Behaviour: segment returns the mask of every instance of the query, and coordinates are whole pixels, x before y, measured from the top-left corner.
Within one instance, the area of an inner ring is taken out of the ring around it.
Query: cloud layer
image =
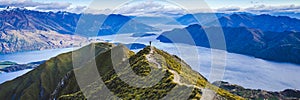
[[[247,12],[257,14],[266,14],[281,15],[288,16],[296,18],[300,18],[298,15],[293,15],[293,13],[297,13],[300,14],[300,5],[295,4],[289,5],[272,6],[264,4],[258,4],[254,2],[253,1],[254,6],[245,8],[238,6],[229,7],[214,9],[189,9],[189,11],[186,10],[180,7],[170,3],[163,1],[141,1],[131,2],[121,6],[119,8],[115,9],[92,9],[87,7],[87,5],[78,6],[72,3],[76,2],[71,2],[73,1],[67,2],[38,2],[30,0],[0,0],[0,9],[5,9],[9,6],[11,8],[26,8],[31,10],[48,11],[67,11],[76,13],[80,13],[85,12],[83,13],[104,14],[110,14],[112,13],[128,15],[133,16],[170,16],[174,17],[175,16],[179,16],[185,14],[189,12],[193,13],[204,12],[212,12],[210,11],[217,12]]]
[[[31,0],[0,0],[0,8],[5,8],[9,7],[12,8],[25,8],[34,10],[47,11],[68,11],[77,12],[81,12],[87,7],[72,7],[72,5],[71,3],[55,2],[35,2]]]
[[[37,9],[46,10],[64,10],[68,8],[69,6],[70,8],[71,3],[57,3],[55,2],[51,3],[47,3],[35,2],[31,0],[0,0],[0,5],[3,7],[8,7],[6,6],[14,7],[23,8],[32,7]]]
[[[275,13],[282,12],[292,12],[299,13],[300,11],[300,5],[296,5],[292,4],[293,5],[288,5],[274,6],[260,5],[256,5],[252,7],[245,8],[237,7],[231,7],[221,8],[214,10],[217,12],[232,12],[230,11],[239,12],[244,12],[261,13],[273,13],[277,12]]]
[[[179,7],[172,4],[165,2],[161,2],[148,1],[144,2],[139,2],[130,4],[126,4],[115,10],[114,13],[122,14],[126,15],[143,16],[176,16],[185,14],[185,10]]]

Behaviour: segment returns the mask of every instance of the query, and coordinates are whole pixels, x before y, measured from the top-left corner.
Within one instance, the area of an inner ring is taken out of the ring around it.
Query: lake
[[[19,52],[7,54],[0,54],[0,61],[11,61],[15,62],[19,64],[26,64],[31,62],[35,62],[45,60],[47,60],[58,55],[62,53],[64,53],[75,50],[79,47],[75,47],[77,48],[67,48],[53,49],[37,51],[31,51]],[[25,69],[27,70],[23,70],[15,72],[8,73],[2,72],[0,72],[0,84],[6,81],[7,81],[11,80],[28,72],[33,69]]]
[[[288,88],[291,89],[300,89],[300,82],[299,78],[300,74],[300,65],[289,63],[275,62],[244,55],[226,52],[226,51],[207,48],[177,43],[163,43],[155,39],[158,35],[154,36],[144,37],[131,37],[130,38],[131,34],[119,34],[117,35],[106,36],[98,37],[105,40],[109,40],[110,42],[123,43],[139,43],[149,45],[149,41],[152,41],[152,45],[162,50],[166,51],[170,53],[178,56],[188,63],[193,69],[197,71],[203,75],[211,82],[218,80],[222,80],[227,81],[231,83],[240,85],[247,88],[260,89],[268,90],[273,91],[280,91]],[[213,61],[212,59],[212,52],[216,57]],[[222,57],[223,55],[226,59],[218,59],[218,57]],[[212,60],[215,65],[212,70]],[[133,50],[133,51],[137,52],[141,49]],[[212,74],[213,71],[220,72]],[[223,63],[225,67],[220,67]]]
[[[152,45],[160,49],[168,52],[172,54],[177,55],[189,64],[193,69],[197,71],[203,75],[211,82],[218,80],[222,80],[227,81],[231,83],[240,85],[247,88],[260,89],[268,90],[273,91],[280,91],[288,88],[293,89],[300,89],[300,82],[299,78],[300,74],[300,65],[289,63],[282,63],[270,61],[265,60],[249,56],[232,53],[229,53],[225,51],[206,48],[184,44],[177,43],[175,44],[166,43],[162,43],[156,40],[156,37],[161,33],[157,33],[157,35],[145,37],[131,37],[132,34],[120,34],[107,36],[103,36],[97,37],[114,43],[122,43],[126,44],[131,43],[139,43],[143,44],[148,45],[149,41],[152,41]],[[64,49],[58,49],[38,51],[20,52],[17,53],[0,55],[0,61],[14,61],[18,63],[25,63],[43,60],[46,60],[59,54],[73,50],[72,48],[68,48]],[[0,75],[0,79],[13,79],[10,77],[10,73],[5,73],[6,75]],[[21,75],[27,72],[26,71],[18,73],[14,73],[13,75]],[[213,54],[218,58],[212,59],[212,54]],[[211,67],[213,61],[216,66]],[[224,55],[225,59],[217,59],[220,58]],[[133,50],[133,51],[137,52],[141,49]],[[213,74],[210,72],[219,72]],[[226,67],[221,67],[223,65]]]
[[[26,64],[32,62],[40,61],[45,60],[47,60],[58,55],[62,53],[68,52],[73,50],[73,48],[59,48],[61,49],[53,49],[37,51],[29,51],[19,52],[7,54],[0,54],[0,61],[11,61],[15,62],[19,64]],[[77,47],[78,48],[74,48],[75,49],[79,48]]]
[[[24,69],[26,70],[16,71],[18,72],[4,73],[6,72],[0,73],[0,84],[2,84],[4,82],[14,79],[19,76],[24,74],[32,70],[33,69]]]

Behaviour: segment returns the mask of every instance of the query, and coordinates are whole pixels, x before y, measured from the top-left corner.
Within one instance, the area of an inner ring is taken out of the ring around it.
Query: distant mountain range
[[[225,16],[229,16],[231,14],[219,13],[196,13],[194,14],[187,14],[182,16],[178,18],[176,18],[176,21],[178,22],[170,22],[167,24],[179,24],[184,25],[199,24],[200,21],[202,24],[206,24],[215,20],[216,20],[221,17]]]
[[[16,8],[16,9],[0,11],[0,29],[1,31],[12,30],[32,30],[55,31],[62,34],[74,34],[78,22],[80,21],[81,26],[88,26],[93,25],[97,23],[103,22],[102,26],[98,26],[88,27],[84,27],[86,31],[87,30],[99,31],[99,35],[106,35],[119,33],[134,32],[140,32],[155,31],[160,30],[150,26],[137,22],[133,20],[129,17],[121,15],[114,15],[116,14],[108,15],[100,14],[96,15],[92,14],[84,14],[82,19],[80,19],[82,15],[83,14],[78,14],[66,12],[42,12]],[[78,33],[81,34],[90,34],[88,33]]]
[[[281,32],[288,31],[294,31],[299,32],[300,30],[300,20],[295,18],[291,18],[286,16],[273,16],[264,14],[262,15],[257,15],[251,16],[244,14],[233,14],[233,15],[220,18],[219,21],[222,27],[243,27],[259,29],[263,31]]]
[[[290,62],[300,64],[300,32],[264,32],[260,30],[256,29],[249,28],[243,27],[221,27],[224,33],[226,45],[226,50],[230,52],[249,55],[269,60],[277,61]],[[196,43],[194,45],[206,47],[210,47],[209,41],[219,41],[217,40],[208,40],[206,33],[204,30],[209,31],[213,31],[221,28],[215,27],[202,27],[198,24],[194,24],[187,27],[183,29],[176,29],[162,33],[157,39],[163,42],[174,43],[172,42],[191,44],[193,45],[192,41]],[[188,41],[186,37],[191,37],[192,43]],[[220,49],[219,47],[215,49]]]
[[[220,27],[220,26],[216,25],[216,23],[220,23],[221,26],[222,27],[242,27],[253,28],[258,29],[264,31],[280,32],[289,31],[295,31],[299,32],[300,30],[300,19],[292,18],[285,16],[273,16],[264,14],[260,15],[256,15],[248,13],[236,13],[232,14],[216,13],[217,14],[211,13],[200,13],[196,14],[188,14],[181,17],[176,20],[181,24],[186,25],[199,24],[201,21],[201,25],[207,27],[217,26]],[[199,22],[195,19],[198,18]],[[213,22],[216,21],[218,22]]]
[[[98,14],[100,15],[86,14],[85,15],[66,12],[44,12],[34,11],[25,9],[15,8],[17,9],[6,10],[0,11],[0,53],[8,53],[20,51],[33,50],[37,50],[68,47],[84,45],[87,41],[86,37],[98,35],[109,35],[119,33],[144,32],[153,31],[159,31],[160,29],[155,28],[135,21],[128,17],[121,15],[106,15]],[[77,33],[78,34],[74,35],[76,28],[78,29]],[[102,27],[99,23],[103,22]],[[79,25],[76,23],[80,23]]]
[[[274,12],[269,15],[278,16],[288,16],[288,17],[300,19],[300,13],[298,12]]]

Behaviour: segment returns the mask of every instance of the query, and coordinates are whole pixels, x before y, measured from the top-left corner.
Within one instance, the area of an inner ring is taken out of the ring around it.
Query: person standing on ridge
[[[153,41],[149,41],[150,47],[152,42]]]

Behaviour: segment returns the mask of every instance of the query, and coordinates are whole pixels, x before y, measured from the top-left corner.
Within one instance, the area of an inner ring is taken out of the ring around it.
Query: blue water
[[[270,61],[239,54],[229,53],[225,51],[219,50],[213,50],[206,48],[184,44],[176,43],[163,43],[156,40],[156,37],[159,35],[144,37],[130,37],[130,34],[123,34],[119,35],[103,36],[99,37],[100,38],[106,40],[117,43],[139,43],[149,45],[148,41],[152,41],[152,45],[158,48],[167,52],[178,56],[188,63],[192,68],[200,73],[206,77],[210,82],[214,82],[215,80],[219,80],[216,76],[222,79],[219,79],[225,81],[232,83],[240,85],[247,88],[260,89],[268,90],[273,91],[281,91],[285,89],[300,89],[300,81],[299,77],[300,65],[298,64],[286,63]],[[214,51],[214,55],[218,58],[222,56],[227,56],[223,59],[214,59],[213,62],[217,65],[213,67],[219,71],[216,73],[210,73],[212,72],[216,72],[216,70],[212,70],[211,63],[212,65],[212,51]],[[221,61],[225,62],[224,68],[222,65]],[[133,52],[137,52],[142,49],[137,49]]]
[[[226,62],[225,68],[223,68],[224,73],[221,80],[227,81],[231,83],[238,84],[247,88],[261,89],[275,91],[280,91],[288,88],[293,89],[300,89],[300,82],[299,78],[300,74],[300,65],[296,64],[275,62],[238,54],[231,53],[225,52],[226,59],[222,59]],[[125,44],[134,43],[139,43],[147,45],[149,41],[152,41],[152,45],[158,48],[173,54],[177,55],[189,64],[192,68],[200,73],[206,77],[212,82],[213,76],[215,76],[210,73],[212,72],[211,65],[212,58],[211,49],[199,47],[192,46],[184,44],[174,44],[162,43],[156,40],[156,36],[142,37],[131,37],[131,34],[121,34],[123,35],[108,36],[104,36],[98,37],[104,40],[108,40],[115,43],[121,43]],[[14,61],[18,63],[25,63],[43,60],[46,60],[59,54],[73,50],[72,48],[67,48],[65,49],[59,49],[38,51],[22,52],[10,54],[0,55],[0,61]],[[7,81],[16,77],[10,78],[16,74],[4,73],[0,77],[0,84],[2,80]],[[214,53],[221,56],[224,51],[218,50]],[[15,73],[19,76],[25,73]],[[182,53],[177,51],[181,49]],[[133,51],[137,52],[139,49]]]
[[[19,64],[26,64],[32,62],[40,61],[45,60],[47,60],[58,55],[62,53],[65,53],[74,50],[78,48],[63,48],[61,49],[53,49],[37,51],[33,51],[19,52],[8,54],[0,54],[0,61],[11,61],[15,62]],[[33,69],[25,69],[27,70],[23,70],[15,72],[6,73],[4,72],[0,72],[0,84],[7,81],[17,78],[17,77],[27,73],[28,72]]]
[[[53,49],[37,51],[32,51],[20,52],[8,54],[0,54],[0,61],[11,61],[15,62],[19,64],[26,64],[32,62],[40,61],[45,60],[47,60],[60,54],[63,53],[71,51],[76,49],[78,48],[63,48],[61,49]]]
[[[17,72],[3,73],[1,74],[0,72],[0,84],[1,84],[7,81],[12,80],[18,77],[19,76],[20,76],[32,70],[33,69],[24,69],[26,70],[17,71]]]

